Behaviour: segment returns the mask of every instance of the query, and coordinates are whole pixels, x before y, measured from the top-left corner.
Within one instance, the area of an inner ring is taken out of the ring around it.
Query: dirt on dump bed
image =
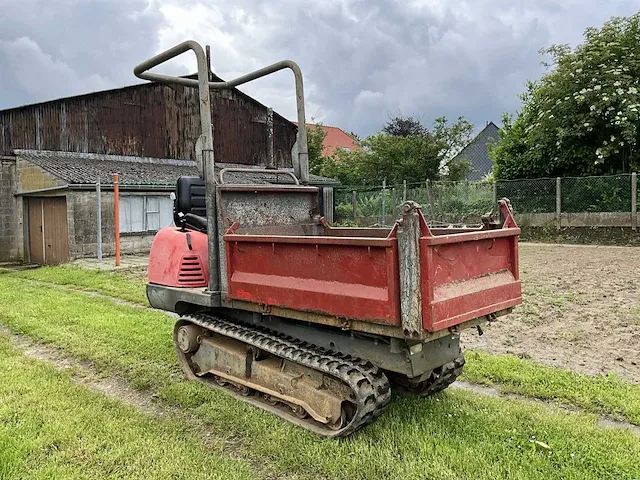
[[[476,348],[493,353],[510,353],[550,365],[571,369],[578,372],[593,374],[614,372],[635,383],[640,383],[640,248],[634,247],[551,245],[520,243],[520,268],[523,285],[523,303],[511,314],[484,328],[484,335],[480,337],[474,329],[463,333],[462,340],[465,348]]]

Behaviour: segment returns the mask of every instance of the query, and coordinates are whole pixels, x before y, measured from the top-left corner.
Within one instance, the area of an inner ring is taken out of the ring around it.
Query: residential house
[[[464,147],[462,151],[453,160],[466,159],[471,163],[472,170],[468,175],[468,180],[479,180],[491,172],[494,163],[489,155],[489,145],[499,142],[499,129],[494,123],[490,121],[486,125],[470,143]]]

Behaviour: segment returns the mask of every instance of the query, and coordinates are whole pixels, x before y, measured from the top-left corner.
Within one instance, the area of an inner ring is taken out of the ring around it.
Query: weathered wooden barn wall
[[[129,155],[162,158],[195,159],[195,143],[200,133],[198,89],[149,83],[0,111],[0,154],[10,154],[13,149],[32,149]],[[217,162],[256,164],[265,163],[267,134],[266,120],[267,108],[236,90],[212,90],[212,110],[214,126],[214,154]],[[277,166],[291,166],[291,149],[295,141],[296,126],[274,113],[274,153]]]

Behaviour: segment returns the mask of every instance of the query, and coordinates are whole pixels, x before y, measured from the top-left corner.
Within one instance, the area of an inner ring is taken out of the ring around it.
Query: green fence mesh
[[[334,222],[340,224],[367,226],[376,225],[391,225],[400,215],[400,208],[404,200],[412,200],[421,204],[425,215],[433,224],[475,224],[480,222],[480,216],[493,209],[495,200],[505,197],[510,200],[516,213],[555,213],[557,208],[557,178],[541,178],[491,182],[482,181],[466,182],[416,182],[397,185],[366,187],[337,187],[334,192]],[[632,199],[632,174],[592,177],[565,177],[560,180],[560,205],[562,213],[599,212],[630,212]]]
[[[631,175],[616,175],[612,176],[570,178],[563,178],[561,182],[562,199],[561,212],[630,212],[631,206]]]
[[[548,178],[542,178],[540,179],[528,179],[509,181],[500,181],[496,182],[496,188],[497,198],[508,198],[517,212],[536,213],[556,212],[556,179]]]

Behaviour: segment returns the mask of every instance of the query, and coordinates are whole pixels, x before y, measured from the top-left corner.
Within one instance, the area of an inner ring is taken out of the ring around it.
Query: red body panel
[[[227,297],[259,304],[322,314],[403,328],[402,324],[398,241],[394,227],[385,238],[364,237],[271,235],[237,234],[237,224],[224,235],[227,270]],[[433,236],[420,212],[419,232],[419,256],[410,268],[420,269],[419,289],[422,299],[422,326],[424,331],[431,332],[446,329],[466,321],[506,309],[521,303],[521,287],[518,272],[518,229],[509,211],[503,229],[469,231]],[[149,282],[174,287],[206,287],[209,273],[207,257],[207,235],[196,231],[186,232],[174,227],[168,227],[159,231],[152,244],[149,263]],[[359,232],[366,235],[366,228]]]
[[[397,243],[395,239],[370,239],[354,238],[234,235],[229,234],[224,237],[226,241],[228,296],[237,299],[300,310],[311,311],[393,325],[400,325],[400,312],[398,290]]]
[[[207,287],[209,272],[208,264],[207,235],[201,232],[193,231],[183,231],[175,227],[167,227],[158,231],[152,243],[149,260],[148,275],[149,282],[161,285],[176,287]]]
[[[517,241],[519,229],[511,228],[477,233],[466,233],[437,237],[424,236],[420,238],[420,252],[423,310],[423,326],[426,331],[437,331],[521,303],[521,287],[519,279],[517,259]]]

